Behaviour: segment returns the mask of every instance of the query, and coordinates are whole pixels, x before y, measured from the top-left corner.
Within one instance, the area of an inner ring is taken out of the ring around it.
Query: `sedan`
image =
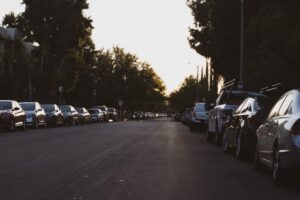
[[[78,113],[73,106],[69,105],[60,105],[59,107],[63,113],[64,119],[64,124],[73,125],[77,124],[78,126],[79,122],[79,117]]]
[[[42,107],[44,110],[46,114],[46,117],[47,125],[54,126],[54,127],[59,125],[63,125],[63,114],[62,112],[56,104],[43,104]]]
[[[12,132],[13,131],[17,128],[21,128],[23,130],[27,129],[26,128],[26,118],[25,113],[21,106],[20,106],[18,102],[9,100],[1,100],[0,103],[0,122],[1,128]]]
[[[90,118],[91,116],[87,109],[82,107],[78,107],[80,108],[75,108],[79,115],[79,123],[84,124],[90,123]]]
[[[266,120],[258,129],[256,133],[257,139],[255,157],[255,168],[258,169],[265,165],[271,168],[274,182],[280,184],[286,177],[286,173],[292,169],[299,169],[300,165],[300,90],[291,90],[283,95],[272,108]]]
[[[25,112],[26,116],[26,126],[29,126],[34,128],[38,128],[41,126],[46,127],[47,125],[46,118],[46,114],[44,110],[42,109],[41,105],[37,102],[24,102],[20,103],[21,106]]]

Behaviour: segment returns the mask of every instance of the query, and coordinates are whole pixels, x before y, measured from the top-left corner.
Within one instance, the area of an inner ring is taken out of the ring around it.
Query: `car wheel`
[[[235,153],[235,157],[240,160],[243,158],[243,152],[244,154],[243,149],[243,137],[241,133],[238,135],[238,137],[236,143]]]
[[[263,168],[263,166],[261,162],[260,161],[259,154],[256,149],[254,156],[254,169],[257,171],[261,171]]]
[[[38,120],[36,118],[34,125],[34,129],[38,129],[39,125],[38,124]]]
[[[222,149],[224,152],[228,152],[229,150],[228,135],[227,131],[226,130],[223,136],[222,143]]]
[[[279,185],[283,184],[285,175],[284,176],[284,171],[282,169],[280,165],[280,161],[279,146],[276,144],[274,148],[273,156],[272,169],[272,174],[273,180],[275,184]]]
[[[9,128],[8,131],[13,132],[15,131],[15,124],[14,120],[10,120]]]
[[[21,130],[24,131],[26,130],[26,119],[23,120],[23,126],[22,124]]]

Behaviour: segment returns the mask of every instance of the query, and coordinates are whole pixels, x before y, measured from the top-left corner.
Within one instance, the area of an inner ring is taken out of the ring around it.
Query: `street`
[[[299,186],[279,187],[273,184],[270,173],[254,171],[252,163],[245,161],[239,161],[229,154],[225,154],[217,147],[205,141],[205,134],[190,132],[188,127],[167,118],[147,121],[133,121],[82,126],[28,130],[24,132],[18,131],[14,133],[0,133],[0,200],[137,200],[186,200],[251,199],[299,199]]]

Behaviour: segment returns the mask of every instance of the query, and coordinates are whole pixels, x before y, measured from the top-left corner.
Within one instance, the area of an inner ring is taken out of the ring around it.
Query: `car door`
[[[14,101],[13,104],[13,110],[15,118],[15,122],[16,126],[20,126],[23,125],[24,121],[24,113],[21,107],[18,103]]]
[[[275,104],[271,110],[267,120],[265,122],[257,133],[257,145],[259,153],[261,157],[266,163],[270,165],[271,164],[273,149],[273,137],[274,139],[273,133],[277,123],[276,118],[278,115],[279,110],[284,101],[287,96],[286,94],[280,98]]]

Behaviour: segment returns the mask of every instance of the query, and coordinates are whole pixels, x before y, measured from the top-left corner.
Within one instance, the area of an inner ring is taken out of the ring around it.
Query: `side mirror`
[[[13,107],[13,111],[17,111],[21,109],[19,107],[15,107],[14,109]]]

